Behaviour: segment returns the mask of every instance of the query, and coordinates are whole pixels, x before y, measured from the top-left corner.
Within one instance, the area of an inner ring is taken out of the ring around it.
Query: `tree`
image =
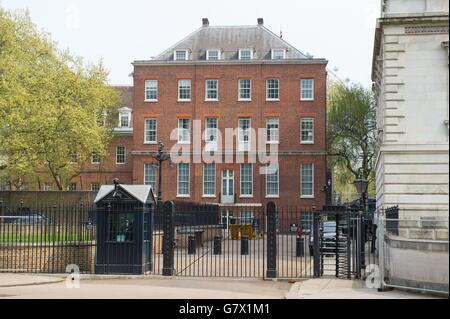
[[[374,181],[375,146],[376,144],[376,115],[375,100],[372,92],[359,85],[351,84],[346,84],[342,82],[335,82],[330,85],[329,94],[329,103],[327,133],[328,145],[328,152],[331,161],[331,165],[337,168],[341,173],[339,177],[341,183],[345,180],[350,183],[355,179],[362,178],[369,180],[369,185],[373,185]]]
[[[94,65],[85,65],[81,59],[73,57],[68,51],[59,51],[48,35],[38,31],[26,12],[10,12],[0,9],[0,165],[0,169],[7,170],[13,180],[20,180],[25,176],[36,174],[44,169],[52,176],[59,190],[63,190],[69,182],[81,172],[83,164],[93,152],[104,156],[110,139],[116,112],[114,111],[120,100],[117,91],[107,86],[107,72],[101,63]],[[69,160],[73,154],[77,154],[78,160],[75,164]],[[98,120],[107,113],[106,121]]]

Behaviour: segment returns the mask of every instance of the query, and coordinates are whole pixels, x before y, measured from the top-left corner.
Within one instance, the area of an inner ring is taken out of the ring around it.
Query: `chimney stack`
[[[259,26],[263,26],[264,24],[264,19],[262,18],[258,18],[257,21]]]
[[[203,17],[202,22],[203,27],[208,27],[209,25],[209,19],[208,18],[204,18]]]

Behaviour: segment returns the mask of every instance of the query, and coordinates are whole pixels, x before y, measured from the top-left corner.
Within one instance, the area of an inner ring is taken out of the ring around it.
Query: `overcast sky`
[[[49,32],[62,49],[69,48],[72,53],[84,57],[87,61],[96,62],[102,59],[105,65],[110,71],[110,84],[132,84],[132,78],[128,76],[132,71],[132,60],[147,59],[157,55],[193,31],[199,28],[203,17],[208,17],[211,25],[256,25],[258,16],[264,18],[266,27],[279,34],[281,27],[284,39],[304,53],[329,60],[329,70],[339,70],[335,73],[342,79],[348,79],[369,87],[371,82],[370,78],[375,24],[380,12],[380,0],[229,0],[222,1],[202,0],[57,0],[0,0],[0,4],[8,9],[28,8],[37,27]]]

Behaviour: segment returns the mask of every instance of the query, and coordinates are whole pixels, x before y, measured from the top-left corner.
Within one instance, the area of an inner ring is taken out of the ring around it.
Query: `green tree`
[[[337,178],[338,183],[343,184],[351,184],[354,179],[361,177],[368,180],[372,191],[374,182],[375,147],[376,143],[376,115],[375,100],[372,92],[359,85],[335,82],[330,85],[329,92],[329,102],[327,132],[328,146],[328,151],[331,166],[335,168],[335,171],[340,172]]]
[[[70,181],[81,172],[83,164],[93,152],[105,156],[115,117],[115,108],[120,100],[117,92],[107,85],[107,72],[101,63],[94,65],[85,65],[80,58],[76,58],[66,51],[59,51],[48,35],[37,30],[26,11],[9,12],[0,8],[0,169],[7,170],[13,183],[45,169],[54,179],[58,189],[63,190]],[[79,160],[73,164],[70,160],[72,154],[77,154]],[[107,114],[105,121],[98,121],[104,114]]]

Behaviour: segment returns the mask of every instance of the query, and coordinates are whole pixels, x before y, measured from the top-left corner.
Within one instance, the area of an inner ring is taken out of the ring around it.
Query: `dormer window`
[[[271,56],[272,60],[281,60],[285,59],[286,55],[286,50],[282,49],[272,49]]]
[[[128,108],[123,108],[119,110],[119,128],[130,128],[131,126],[131,110]]]
[[[176,50],[174,53],[174,60],[179,61],[184,61],[188,60],[188,51],[186,50]]]
[[[251,49],[240,49],[239,52],[239,60],[252,60],[253,58],[253,50]]]
[[[207,60],[220,60],[221,54],[220,50],[214,49],[210,49],[212,50],[207,50],[206,59]]]

